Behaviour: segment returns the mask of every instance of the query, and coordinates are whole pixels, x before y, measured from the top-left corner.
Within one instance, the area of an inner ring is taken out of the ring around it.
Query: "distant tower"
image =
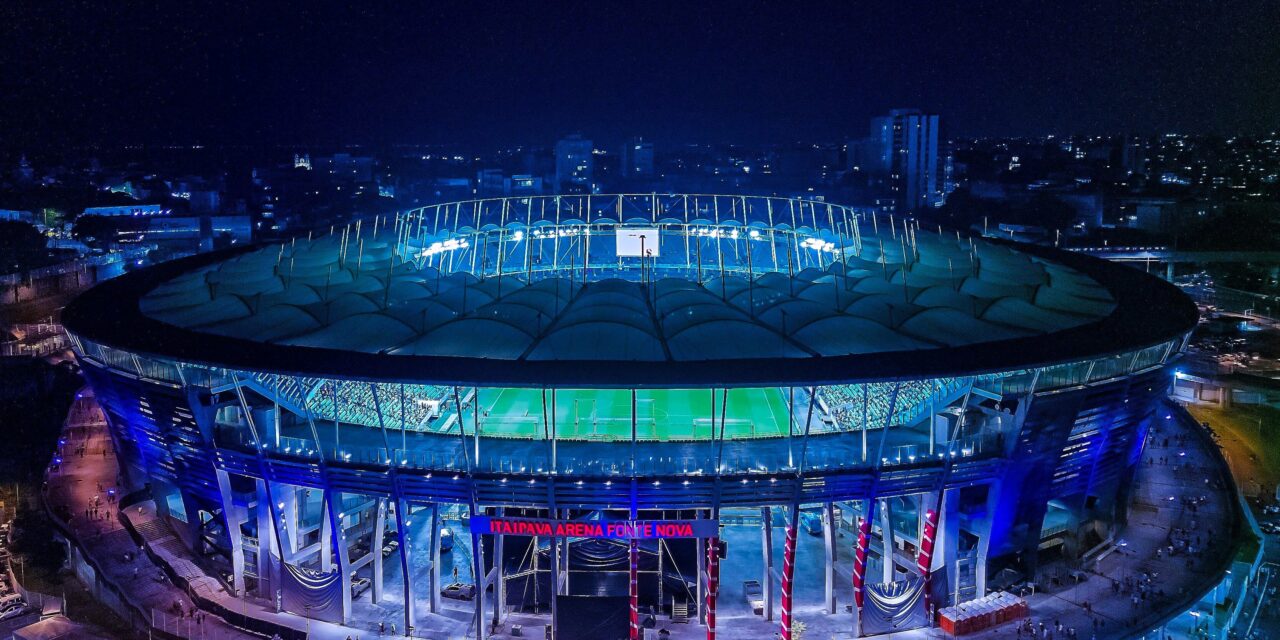
[[[888,177],[891,190],[899,211],[914,212],[941,202],[942,195],[940,189],[938,143],[939,115],[925,114],[915,109],[895,109],[887,116],[873,118],[871,124],[871,138],[876,150],[872,170]]]
[[[555,182],[557,193],[590,193],[593,189],[593,176],[594,162],[592,141],[573,134],[558,141],[555,147]]]
[[[635,137],[624,143],[620,155],[622,176],[631,178],[652,176],[654,172],[654,150],[653,143],[644,141],[641,137]]]
[[[295,153],[293,163],[294,168],[301,168],[307,170],[312,170],[312,162],[309,154],[299,154]]]
[[[1121,153],[1121,162],[1127,173],[1131,175],[1135,174],[1148,175],[1148,157],[1146,141],[1141,138],[1125,138]]]

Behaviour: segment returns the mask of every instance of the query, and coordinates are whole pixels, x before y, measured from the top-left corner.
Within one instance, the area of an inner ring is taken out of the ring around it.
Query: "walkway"
[[[99,579],[115,587],[133,608],[147,613],[157,631],[185,638],[242,639],[259,638],[207,613],[195,616],[178,616],[177,611],[190,612],[194,609],[190,598],[167,578],[162,570],[143,553],[117,519],[116,461],[104,420],[90,389],[86,387],[79,393],[64,427],[60,450],[46,474],[45,500],[51,514],[65,529],[73,533],[80,548],[88,552],[101,572]]]

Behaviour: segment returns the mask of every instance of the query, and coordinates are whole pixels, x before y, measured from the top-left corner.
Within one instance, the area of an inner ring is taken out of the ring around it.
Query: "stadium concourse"
[[[492,199],[435,205],[263,246],[195,256],[130,273],[86,293],[63,314],[78,357],[102,406],[129,486],[146,489],[157,518],[227,599],[260,603],[296,618],[367,630],[374,622],[446,636],[461,624],[473,638],[548,627],[558,640],[636,638],[662,627],[679,636],[759,637],[769,628],[790,639],[798,627],[850,634],[931,633],[944,609],[1002,590],[1044,589],[1046,577],[1085,571],[1100,554],[1115,560],[1141,486],[1143,450],[1197,310],[1176,288],[1146,274],[1081,255],[924,229],[917,222],[820,201],[746,196],[639,194]],[[1056,605],[1033,600],[1033,613]]]

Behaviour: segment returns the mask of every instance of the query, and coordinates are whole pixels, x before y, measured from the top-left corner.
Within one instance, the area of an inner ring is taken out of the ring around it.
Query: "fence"
[[[137,545],[143,549],[153,563],[163,571],[170,581],[187,595],[198,608],[220,618],[231,625],[265,637],[278,636],[284,640],[307,640],[307,632],[253,617],[225,606],[198,593],[184,576],[180,575],[152,549],[127,516],[122,516],[120,520],[126,530]],[[200,637],[204,630],[203,626],[192,626],[191,618],[152,609],[153,628],[197,631],[197,635],[188,637]],[[121,501],[121,515],[131,506],[152,498],[146,489],[127,494]]]

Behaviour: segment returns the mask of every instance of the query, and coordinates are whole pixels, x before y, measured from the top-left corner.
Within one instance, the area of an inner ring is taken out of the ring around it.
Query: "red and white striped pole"
[[[630,562],[629,579],[630,629],[630,640],[640,640],[641,635],[638,608],[638,547],[636,539],[631,539],[629,543],[629,558]]]
[[[786,526],[783,561],[783,569],[781,585],[781,640],[792,640],[792,617],[793,585],[797,529],[798,511],[792,510],[792,516]]]
[[[931,570],[931,559],[934,548],[939,514],[939,510],[929,509],[925,513],[924,533],[920,548],[920,552],[917,559],[919,571],[924,580],[924,595],[925,609],[932,617]],[[929,623],[932,627],[935,621],[930,619]]]
[[[871,528],[871,522],[869,517],[860,518],[859,530],[855,552],[855,561],[853,573],[853,583],[855,602],[858,609],[862,609],[864,602],[864,596],[865,574],[867,565]]]
[[[707,585],[706,598],[706,604],[707,640],[716,640],[716,602],[718,589],[719,569],[719,537],[711,537],[707,545],[706,580]]]
[[[860,633],[861,627],[861,614],[864,603],[864,589],[871,530],[871,520],[869,516],[860,519],[858,537],[855,552],[855,562],[853,572],[853,585],[856,613]]]

